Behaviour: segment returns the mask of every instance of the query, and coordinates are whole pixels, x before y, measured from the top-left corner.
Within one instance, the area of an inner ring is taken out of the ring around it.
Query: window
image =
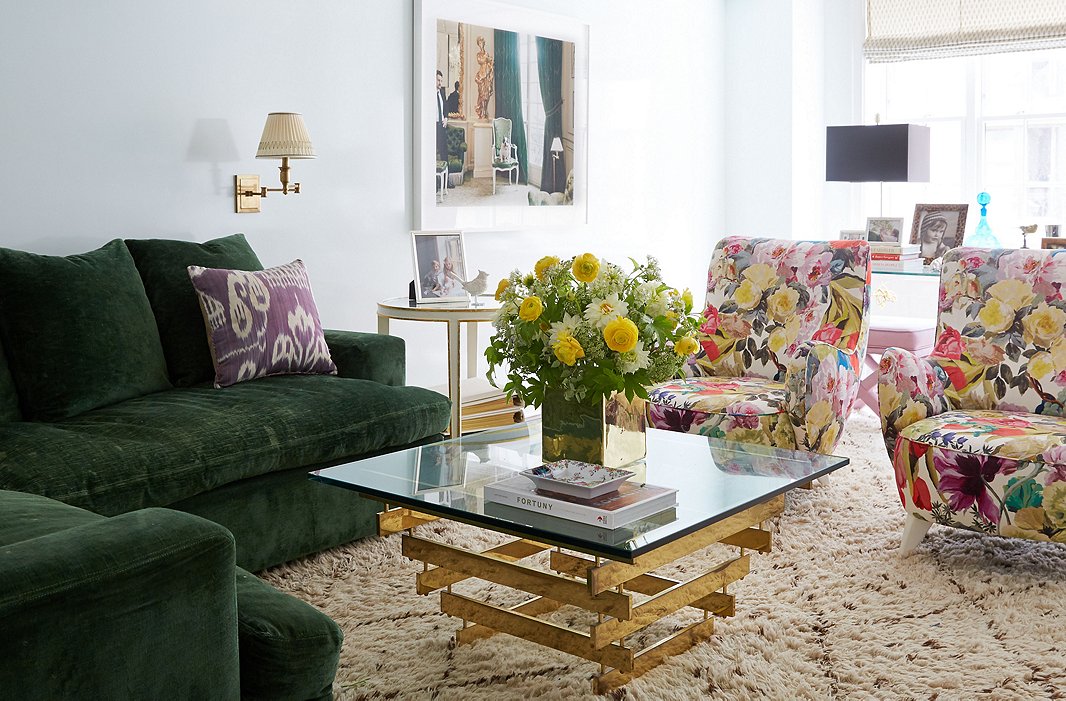
[[[929,184],[885,184],[884,215],[905,217],[909,224],[915,203],[967,202],[970,206],[966,230],[972,231],[979,218],[976,194],[985,190],[992,196],[988,218],[993,231],[1004,246],[1021,246],[1020,224],[1066,223],[1066,49],[866,65],[865,114],[880,114],[882,123],[918,123],[931,127],[931,172]],[[864,186],[864,202],[878,202],[877,184]]]
[[[524,106],[529,182],[539,187],[541,182],[541,168],[543,157],[543,148],[545,121],[545,115],[539,80],[537,57],[536,36],[529,34],[524,34],[520,43],[520,62],[522,77],[522,93],[521,98]]]

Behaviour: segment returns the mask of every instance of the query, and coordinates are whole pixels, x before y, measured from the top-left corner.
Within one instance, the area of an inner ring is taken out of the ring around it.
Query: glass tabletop
[[[626,562],[656,548],[849,464],[847,458],[750,445],[649,428],[646,459],[624,467],[637,473],[630,481],[678,489],[676,507],[611,530],[483,500],[485,486],[542,464],[539,419],[357,461],[311,472],[313,480],[354,490],[365,495],[414,510]]]

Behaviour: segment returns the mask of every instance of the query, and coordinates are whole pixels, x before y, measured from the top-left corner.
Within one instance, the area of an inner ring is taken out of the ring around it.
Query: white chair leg
[[[906,555],[913,551],[920,543],[924,538],[930,528],[931,523],[912,515],[908,514],[899,549],[899,555]]]

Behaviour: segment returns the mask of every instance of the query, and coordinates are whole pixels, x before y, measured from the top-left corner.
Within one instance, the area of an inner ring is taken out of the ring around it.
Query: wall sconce
[[[280,174],[281,188],[260,187],[260,179],[258,175],[235,175],[235,212],[240,213],[259,212],[261,199],[266,197],[268,192],[280,192],[284,195],[300,193],[300,183],[294,183],[290,188],[288,159],[310,159],[316,157],[307,131],[301,115],[297,113],[277,112],[268,114],[256,155],[257,159],[281,158]]]

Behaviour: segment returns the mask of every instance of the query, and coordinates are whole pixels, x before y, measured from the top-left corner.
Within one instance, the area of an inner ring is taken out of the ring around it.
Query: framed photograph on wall
[[[874,243],[901,244],[901,231],[903,227],[904,218],[867,217],[866,233],[866,237],[869,242]]]
[[[465,301],[470,298],[460,283],[468,279],[465,260],[465,249],[462,231],[412,231],[412,248],[416,303],[436,303]]]
[[[415,0],[413,101],[415,108],[414,163],[415,225],[422,229],[501,229],[553,224],[570,225],[587,223],[588,57],[588,26],[575,19],[488,0]]]
[[[927,262],[940,258],[949,250],[962,245],[969,204],[917,204],[915,208],[910,239],[910,244],[918,244],[920,248],[919,255]]]

